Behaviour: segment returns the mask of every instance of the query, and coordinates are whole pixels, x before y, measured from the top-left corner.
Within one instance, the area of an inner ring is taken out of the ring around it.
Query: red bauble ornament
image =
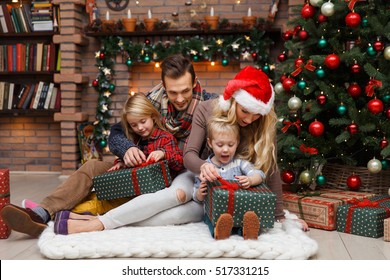
[[[280,54],[277,59],[278,59],[279,62],[284,62],[287,58],[287,54],[286,56],[285,52],[284,52]]]
[[[386,148],[389,144],[388,140],[385,138],[383,138],[380,142],[380,148],[382,149]]]
[[[306,40],[309,36],[308,32],[305,30],[301,30],[300,32],[299,30],[298,36],[300,39],[301,40]]]
[[[302,65],[300,64],[304,64],[304,60],[299,56],[295,61],[295,68],[298,68]]]
[[[381,100],[375,98],[371,100],[367,103],[368,109],[372,114],[378,114],[382,112],[384,108],[383,103]]]
[[[286,41],[291,40],[293,37],[293,33],[291,31],[287,31],[282,34],[282,38]]]
[[[254,52],[251,54],[252,58],[256,59],[258,55],[256,52]]]
[[[318,17],[319,18],[317,18],[319,23],[322,23],[327,21],[327,17],[325,15],[321,14],[319,14]]]
[[[309,4],[305,4],[302,9],[301,12],[301,16],[305,19],[312,18],[315,14],[315,8]]]
[[[346,182],[349,189],[354,191],[358,190],[361,186],[362,183],[361,180],[359,176],[355,174],[353,174],[348,177]]]
[[[99,55],[100,60],[101,59],[104,59],[105,57],[105,55],[102,51]]]
[[[331,54],[325,57],[324,63],[328,68],[333,70],[338,68],[340,64],[340,59],[338,55],[334,54]]]
[[[353,84],[350,84],[347,90],[347,92],[352,96],[350,97],[356,98],[360,96],[362,91],[360,86],[356,83],[351,83]]]
[[[283,171],[281,175],[283,182],[288,183],[286,184],[290,184],[294,182],[295,180],[295,174],[294,172],[290,170],[285,170],[287,171]]]
[[[287,91],[290,91],[291,87],[295,84],[295,80],[292,78],[289,77],[285,79],[282,83],[283,88]]]
[[[302,28],[302,26],[298,25],[294,27],[294,34],[298,33]]]
[[[355,74],[356,74],[360,73],[361,69],[361,66],[358,64],[356,63],[352,65],[351,68],[351,72]]]
[[[358,133],[358,128],[357,124],[353,123],[351,124],[347,127],[348,131],[350,134],[354,134]]]
[[[96,87],[97,85],[98,87],[98,80],[93,80],[92,82],[92,86]]]
[[[283,82],[283,81],[288,77],[284,74],[279,78],[281,79],[279,79],[282,84]]]
[[[390,108],[387,108],[385,112],[386,115],[389,120],[390,118]]]
[[[151,41],[149,39],[145,39],[145,44],[148,45],[149,45]]]
[[[322,94],[321,93],[318,97],[317,95],[317,100],[318,104],[323,105],[326,103],[326,95]]]
[[[348,14],[347,15],[345,19],[346,25],[352,28],[358,27],[360,25],[361,19],[360,15],[358,13],[352,12]]]
[[[318,121],[313,121],[309,126],[309,130],[310,134],[316,137],[317,137],[321,136],[324,132],[324,125],[322,123]]]
[[[379,52],[383,50],[384,48],[384,43],[378,40],[373,44],[373,49],[374,47],[375,51]]]

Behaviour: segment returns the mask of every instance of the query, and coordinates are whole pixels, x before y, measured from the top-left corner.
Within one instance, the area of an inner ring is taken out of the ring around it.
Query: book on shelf
[[[43,21],[32,21],[33,27],[35,32],[36,31],[53,31],[53,21],[51,20],[47,20]]]
[[[5,82],[1,81],[0,82],[0,110],[3,110],[4,104],[4,92]]]
[[[44,104],[43,108],[45,109],[49,109],[50,105],[50,103],[52,96],[54,87],[54,83],[49,83],[48,89],[47,92],[46,99],[44,100]]]
[[[26,21],[28,25],[29,32],[33,32],[34,31],[31,18],[31,5],[28,3],[23,3],[22,10],[23,14],[24,14]]]
[[[45,82],[41,81],[37,84],[39,85],[36,87],[35,95],[34,93],[34,98],[31,103],[30,109],[37,109],[41,94],[44,83]]]
[[[9,82],[5,82],[4,87],[4,94],[3,109],[6,110],[8,109],[9,92]]]
[[[8,95],[8,107],[6,108],[11,109],[12,109],[13,100],[14,94],[14,90],[15,84],[13,83],[9,83],[8,90],[9,94]]]
[[[61,92],[60,88],[57,88],[57,91],[55,104],[54,109],[55,109],[59,110],[61,107]]]
[[[16,83],[15,82],[13,94],[13,99],[11,109],[16,109],[17,107],[17,105],[22,95],[24,89],[23,88],[25,85],[20,84]]]
[[[4,71],[4,49],[3,45],[0,45],[0,71]]]
[[[22,106],[22,109],[26,109],[29,108],[30,103],[31,103],[34,92],[35,92],[36,84],[31,84],[30,87],[30,89],[26,98]]]
[[[44,82],[41,92],[37,107],[37,109],[44,109],[44,106],[48,91],[49,85],[49,83]]]
[[[53,87],[52,97],[51,98],[49,106],[49,109],[55,109],[56,101],[57,97],[58,89],[57,87]]]
[[[21,86],[18,98],[18,103],[17,103],[15,108],[13,109],[21,109],[27,97],[29,91],[31,87],[31,85],[29,84],[24,84],[26,85],[21,85]]]
[[[35,71],[42,71],[42,67],[43,51],[43,43],[37,43],[36,54],[36,60]]]
[[[4,14],[4,11],[1,7],[0,9],[0,23],[2,31],[2,33],[7,33],[9,32],[8,29]]]
[[[9,10],[9,7],[11,7],[7,4],[1,4],[1,9],[2,9],[8,32],[9,33],[15,33],[14,25],[13,25],[11,17]]]

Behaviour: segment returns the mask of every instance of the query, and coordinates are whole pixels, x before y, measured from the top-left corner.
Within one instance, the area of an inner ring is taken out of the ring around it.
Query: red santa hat
[[[239,104],[252,113],[264,115],[268,114],[273,106],[275,95],[272,85],[270,84],[268,76],[262,71],[251,66],[246,66],[233,78],[235,79],[229,81],[224,91],[223,96],[220,96],[219,104],[223,111],[228,111],[231,106],[231,98],[233,97],[236,101]]]

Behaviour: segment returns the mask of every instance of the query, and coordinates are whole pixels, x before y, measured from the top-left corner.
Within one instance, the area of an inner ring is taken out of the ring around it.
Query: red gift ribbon
[[[287,121],[283,121],[283,125],[284,124],[286,125],[280,130],[284,133],[288,132],[287,131],[290,127],[290,126],[294,125],[297,129],[298,131],[298,135],[299,135],[301,131],[300,124],[301,124],[300,120],[298,120],[294,122]]]
[[[382,87],[382,82],[378,80],[372,79],[370,79],[370,80],[366,86],[365,89],[367,96],[371,97],[374,93],[375,88],[380,87]]]
[[[303,69],[306,69],[310,71],[313,71],[317,68],[311,63],[313,62],[311,59],[307,61],[306,65],[303,63],[300,64],[297,68],[297,69],[292,72],[291,75],[295,77],[296,76],[301,73]]]
[[[136,195],[140,195],[141,193],[138,180],[137,175],[136,173],[139,168],[148,166],[149,165],[156,163],[156,162],[152,157],[151,159],[138,165],[131,170],[131,176],[133,184],[133,188]],[[159,161],[162,171],[165,184],[165,186],[168,186],[169,184],[166,167],[163,161]]]
[[[310,147],[308,147],[303,144],[301,144],[300,149],[302,152],[311,154],[312,155],[318,154],[318,149]]]
[[[227,213],[233,215],[234,209],[234,191],[240,188],[240,184],[236,183],[229,182],[221,178],[218,178],[218,180],[222,185],[212,187],[210,194],[210,217],[212,216],[212,212],[211,214],[212,208],[212,194],[214,189],[223,189],[228,191],[228,206]]]
[[[390,216],[390,209],[386,207],[382,206],[379,205],[379,203],[390,199],[390,198],[385,198],[375,201],[371,201],[368,199],[359,200],[355,198],[353,198],[350,203],[350,204],[354,204],[348,210],[347,214],[345,231],[346,233],[350,233],[352,224],[352,217],[353,213],[356,208],[361,208],[370,207],[377,208],[381,208],[385,209],[386,213],[386,218]]]

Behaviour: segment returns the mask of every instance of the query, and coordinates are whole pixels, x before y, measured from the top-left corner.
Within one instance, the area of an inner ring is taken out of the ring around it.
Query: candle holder
[[[110,32],[114,31],[115,27],[115,21],[111,19],[112,20],[102,20],[102,32]]]
[[[257,19],[257,17],[253,16],[244,16],[243,18],[242,16],[243,26],[246,28],[251,29],[255,26]]]
[[[136,27],[137,19],[135,18],[123,18],[122,20],[124,27],[127,32],[131,32],[135,31]]]
[[[146,31],[153,31],[155,28],[155,26],[158,21],[158,19],[156,18],[145,18],[144,21]]]
[[[204,18],[207,23],[210,27],[211,30],[216,30],[218,27],[219,20],[219,16],[215,16],[207,15],[209,16],[205,16]]]

